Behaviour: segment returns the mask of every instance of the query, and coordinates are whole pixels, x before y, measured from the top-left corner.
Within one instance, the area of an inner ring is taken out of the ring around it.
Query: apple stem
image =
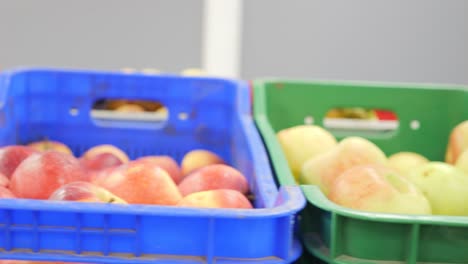
[[[251,194],[246,195],[247,199],[251,201],[255,200],[255,198],[254,194],[253,194],[249,193]]]
[[[47,136],[44,136],[43,141],[44,142],[45,150],[48,150],[50,147],[50,141]]]

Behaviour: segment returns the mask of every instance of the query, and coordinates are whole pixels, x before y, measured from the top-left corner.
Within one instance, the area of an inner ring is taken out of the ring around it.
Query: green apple
[[[424,164],[429,162],[429,160],[423,156],[417,153],[411,152],[399,152],[392,155],[388,158],[389,166],[402,174],[403,176],[406,175],[412,170]]]
[[[281,146],[287,160],[289,166],[295,178],[297,179],[303,165],[308,159],[325,152],[333,148],[337,145],[337,141],[333,135],[321,127],[313,125],[300,125],[281,130],[277,134],[277,138]]]
[[[427,199],[418,188],[407,179],[394,170],[382,165],[374,164],[370,165],[364,165],[356,166],[342,173],[333,183],[330,188],[329,196],[330,200],[340,205],[354,209],[366,211],[385,213],[408,214],[413,214],[424,215],[431,214],[431,207]]]
[[[459,169],[468,174],[468,149],[464,151],[458,158],[455,166]]]
[[[319,186],[324,194],[327,195],[331,184],[341,173],[357,165],[376,164],[387,164],[388,160],[384,153],[373,143],[366,139],[359,137],[348,137],[340,141],[340,142],[336,147],[327,152],[318,155],[310,159],[303,165],[301,174],[299,180],[300,183],[305,184],[311,184]]]
[[[430,162],[413,170],[407,177],[412,182],[419,188],[428,199],[432,208],[433,214],[441,215],[462,216],[468,215],[468,175],[461,170],[449,164],[441,162]]]

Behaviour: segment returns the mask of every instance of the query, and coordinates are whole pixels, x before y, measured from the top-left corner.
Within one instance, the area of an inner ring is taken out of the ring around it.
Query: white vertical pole
[[[203,68],[208,74],[218,76],[234,78],[238,78],[240,74],[240,64],[242,32],[242,4],[243,0],[204,0],[203,28],[202,59]]]

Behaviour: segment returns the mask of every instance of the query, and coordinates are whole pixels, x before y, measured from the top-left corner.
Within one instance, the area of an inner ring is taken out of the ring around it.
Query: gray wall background
[[[363,0],[345,1],[323,0],[294,0],[284,1],[262,0],[244,0],[242,78],[264,77],[268,76],[298,78],[348,79],[415,82],[468,83],[468,0]],[[145,68],[150,67],[176,72],[189,67],[201,67],[203,0],[187,1],[182,0],[96,1],[24,0],[16,1],[0,0],[0,69],[22,65],[114,69],[125,67]]]
[[[46,0],[0,0],[0,68],[24,65],[90,68],[103,69],[118,69],[122,67],[130,67],[141,68],[150,67],[163,69],[170,72],[190,67],[197,67],[201,64],[200,60],[202,20],[202,0],[172,0],[168,1],[150,0],[126,1],[121,0],[103,1],[84,0],[76,1]]]
[[[429,82],[468,83],[468,0],[360,0],[346,1],[324,0],[302,0],[276,1],[259,0],[246,2],[245,13],[243,71],[245,77],[250,78],[256,76],[282,76],[302,78],[348,79],[417,82]]]

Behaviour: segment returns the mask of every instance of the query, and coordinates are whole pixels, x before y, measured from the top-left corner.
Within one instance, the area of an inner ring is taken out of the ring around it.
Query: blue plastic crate
[[[100,204],[30,200],[0,200],[0,258],[86,262],[127,263],[216,263],[285,263],[294,261],[303,250],[294,238],[295,214],[305,206],[305,200],[297,187],[276,188],[263,144],[250,115],[249,88],[244,82],[216,78],[184,77],[165,75],[149,75],[46,69],[25,69],[4,72],[0,77],[0,145],[21,144],[46,138],[66,143],[77,155],[97,144],[114,144],[128,153],[131,158],[146,155],[172,155],[178,162],[191,149],[202,148],[214,151],[247,176],[254,198],[254,210],[185,208],[165,206]],[[130,125],[122,122],[99,123],[92,119],[90,113],[95,101],[104,98],[149,99],[163,102],[170,112],[167,124],[159,128],[152,123]]]

